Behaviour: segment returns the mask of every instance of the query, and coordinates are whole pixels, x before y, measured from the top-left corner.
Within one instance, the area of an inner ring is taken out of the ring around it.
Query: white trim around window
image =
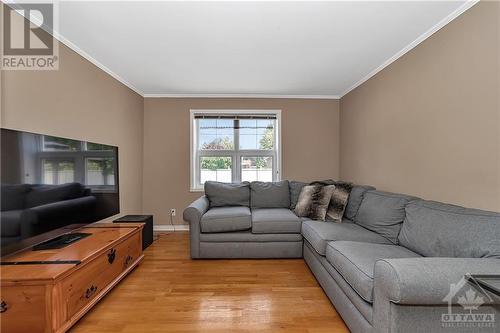
[[[238,116],[249,115],[247,116],[271,115],[275,116],[274,133],[274,150],[270,151],[262,150],[239,150],[239,139],[238,135],[234,135],[234,150],[230,151],[211,151],[210,156],[226,156],[232,158],[232,177],[233,181],[241,181],[241,174],[240,170],[241,166],[241,158],[245,156],[252,157],[263,157],[270,156],[273,160],[273,181],[278,181],[281,179],[282,165],[282,153],[281,144],[282,140],[281,131],[281,110],[259,110],[209,109],[190,109],[190,192],[203,192],[203,187],[200,182],[199,158],[208,155],[204,152],[199,152],[197,140],[198,136],[195,116],[203,115]]]

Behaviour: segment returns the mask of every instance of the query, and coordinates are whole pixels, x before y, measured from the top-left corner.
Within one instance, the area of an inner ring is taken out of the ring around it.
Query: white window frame
[[[235,183],[240,181],[241,158],[237,157],[248,157],[273,156],[273,169],[275,169],[273,176],[273,181],[277,181],[281,180],[282,161],[282,151],[281,146],[282,142],[281,129],[281,110],[244,110],[240,109],[236,110],[232,109],[190,109],[190,192],[204,192],[203,186],[198,183],[199,178],[200,180],[199,158],[205,156],[211,156],[232,157],[232,178]],[[220,150],[205,151],[201,152],[197,150],[197,137],[198,139],[195,116],[200,114],[207,115],[260,115],[264,114],[269,115],[274,115],[276,118],[274,131],[275,137],[275,149],[271,151],[259,150],[239,150],[239,138],[236,134],[234,138],[234,143],[235,149],[230,151]]]

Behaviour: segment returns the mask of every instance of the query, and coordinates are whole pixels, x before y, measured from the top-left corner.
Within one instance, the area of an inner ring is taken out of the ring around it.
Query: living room
[[[500,311],[500,9],[499,1],[182,2],[156,1],[73,2],[69,1],[2,2],[1,140],[2,196],[2,302],[0,313],[2,332],[440,332],[498,332]],[[50,54],[38,47],[49,41]],[[35,50],[27,42],[37,39]]]

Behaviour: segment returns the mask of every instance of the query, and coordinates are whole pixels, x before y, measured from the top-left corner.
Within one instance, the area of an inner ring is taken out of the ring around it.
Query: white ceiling
[[[59,38],[100,67],[142,95],[147,96],[273,96],[338,98],[360,84],[474,4],[464,1],[452,1],[288,2],[177,2],[113,1],[99,2],[61,1],[59,5]]]

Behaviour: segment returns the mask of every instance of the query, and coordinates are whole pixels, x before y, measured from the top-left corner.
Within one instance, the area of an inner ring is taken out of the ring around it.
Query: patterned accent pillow
[[[294,211],[297,216],[310,218],[314,220],[319,220],[324,221],[333,192],[335,189],[335,185],[328,185],[326,186],[319,184],[307,185],[302,188]]]
[[[348,201],[351,190],[354,184],[345,182],[337,181],[335,184],[335,188],[331,197],[331,198],[326,215],[328,220],[333,220],[339,223],[341,223]]]

